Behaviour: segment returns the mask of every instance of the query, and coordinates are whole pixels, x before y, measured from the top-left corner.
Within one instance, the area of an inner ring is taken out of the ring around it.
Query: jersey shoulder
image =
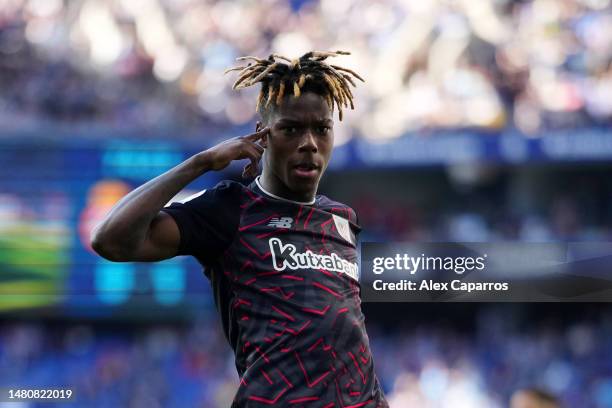
[[[245,187],[241,183],[231,180],[221,180],[213,187],[204,189],[190,196],[178,201],[178,203],[184,204],[189,203],[196,205],[201,203],[213,201],[228,202],[238,200]]]
[[[354,209],[348,205],[334,200],[324,195],[317,195],[318,207],[322,210],[326,211],[346,219],[350,222],[357,226],[359,225],[358,217]]]
[[[217,190],[226,194],[239,194],[243,192],[247,187],[241,183],[237,181],[231,180],[222,180],[217,183],[213,189]]]
[[[224,179],[211,188],[205,189],[182,200],[172,202],[161,210],[173,217],[180,232],[180,243],[177,255],[194,255],[204,263],[208,263],[218,257],[231,243],[238,229],[241,212],[241,194],[243,187],[240,183]]]

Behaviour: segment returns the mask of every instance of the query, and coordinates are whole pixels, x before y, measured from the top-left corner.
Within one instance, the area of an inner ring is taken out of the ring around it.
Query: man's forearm
[[[126,251],[136,248],[145,238],[153,219],[170,200],[187,185],[210,169],[208,157],[205,151],[189,158],[180,164],[132,191],[120,200],[112,209],[106,217],[96,228],[92,234],[92,244],[94,248],[109,247],[121,248]]]

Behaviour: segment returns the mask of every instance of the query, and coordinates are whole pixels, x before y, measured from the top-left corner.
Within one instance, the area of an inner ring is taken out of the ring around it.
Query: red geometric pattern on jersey
[[[375,374],[361,307],[359,283],[348,275],[321,267],[278,270],[273,267],[270,239],[277,238],[284,244],[293,244],[299,252],[311,251],[316,254],[329,255],[333,253],[352,264],[359,261],[356,246],[341,236],[337,230],[332,213],[349,220],[352,237],[359,233],[355,212],[349,207],[322,196],[311,206],[272,198],[266,195],[254,184],[243,188],[239,228],[232,243],[212,270],[211,284],[220,286],[215,291],[225,293],[217,307],[226,318],[225,333],[235,352],[240,382],[232,407],[321,407],[354,408],[388,407]],[[273,219],[291,217],[290,227],[274,225]]]

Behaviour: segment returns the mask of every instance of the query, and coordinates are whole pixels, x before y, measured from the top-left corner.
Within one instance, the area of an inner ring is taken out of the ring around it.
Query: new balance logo
[[[293,222],[293,218],[289,217],[275,217],[270,220],[270,221],[267,225],[267,226],[279,228],[291,228]]]

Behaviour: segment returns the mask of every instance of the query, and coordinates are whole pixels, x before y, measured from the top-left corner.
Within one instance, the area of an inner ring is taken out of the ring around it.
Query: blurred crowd
[[[341,188],[345,191],[339,200],[350,203],[357,212],[362,229],[360,236],[361,241],[402,242],[490,242],[511,241],[534,242],[606,242],[612,240],[612,185],[607,168],[575,166],[565,170],[528,168],[506,171],[488,167],[472,178],[461,180],[450,172],[415,170],[409,172],[393,171],[359,172],[356,177],[346,173],[328,175],[329,189],[337,197]]]
[[[479,308],[474,332],[458,332],[440,323],[426,324],[415,327],[405,327],[390,336],[370,330],[370,337],[373,341],[377,367],[388,387],[391,407],[489,408],[508,407],[508,397],[518,389],[535,385],[559,397],[565,407],[612,407],[612,378],[609,374],[611,360],[610,347],[606,340],[612,328],[609,316],[597,322],[575,321],[566,325],[560,325],[545,320],[536,325],[525,325],[526,321],[516,309],[487,306]],[[536,312],[528,317],[532,324],[536,319]]]
[[[365,193],[356,204],[356,210],[364,229],[360,239],[367,241],[400,242],[404,241],[423,242],[431,241],[472,242],[516,241],[533,242],[563,242],[608,241],[612,239],[612,226],[609,221],[599,218],[592,220],[585,205],[571,196],[557,196],[553,198],[549,208],[543,212],[496,207],[494,202],[483,202],[471,207],[428,208],[386,200],[385,198]]]
[[[472,331],[459,331],[432,318],[429,322],[399,328],[390,333],[378,326],[376,320],[368,320],[369,334],[378,375],[385,390],[392,408],[418,407],[425,408],[508,408],[511,395],[517,390],[526,387],[537,387],[558,396],[565,407],[608,408],[612,406],[612,320],[604,318],[571,321],[565,324],[546,322],[526,327],[518,308],[501,310],[490,306],[480,308],[475,319],[477,327]],[[228,407],[238,383],[231,352],[218,330],[210,330],[216,324],[211,316],[189,327],[71,324],[6,323],[0,326],[0,386],[71,388],[80,406],[97,407]]]
[[[250,123],[254,118],[256,90],[231,91],[234,75],[223,76],[223,70],[236,64],[234,58],[245,55],[268,56],[272,51],[294,58],[309,50],[350,50],[353,55],[336,58],[333,62],[354,69],[367,80],[355,90],[356,112],[348,112],[346,134],[376,139],[391,138],[413,131],[467,128],[493,132],[510,128],[532,136],[551,129],[609,125],[612,118],[612,9],[610,0],[491,0],[481,1],[459,0],[346,0],[267,0],[263,1],[159,0],[0,0],[0,129],[33,128],[42,122],[93,122],[115,127],[208,131]]]

